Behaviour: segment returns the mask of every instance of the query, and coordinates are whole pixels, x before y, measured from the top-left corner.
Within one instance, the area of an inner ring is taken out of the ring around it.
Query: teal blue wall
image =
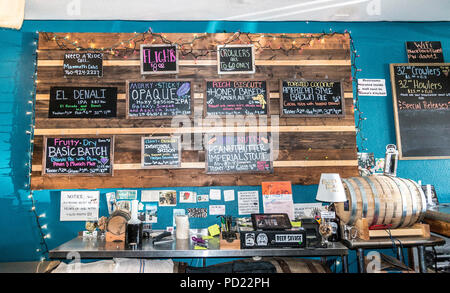
[[[25,21],[23,28],[19,31],[0,29],[0,206],[0,262],[39,259],[40,255],[36,250],[39,246],[39,237],[37,233],[35,220],[30,212],[31,205],[25,185],[27,168],[29,137],[25,132],[29,128],[30,118],[25,113],[29,107],[27,102],[33,89],[31,76],[34,72],[33,55],[34,49],[33,42],[37,31],[62,32],[142,32],[151,27],[154,32],[231,32],[239,30],[244,32],[287,33],[309,32],[316,33],[334,31],[342,32],[346,29],[351,31],[358,53],[361,57],[357,59],[357,66],[363,70],[358,74],[358,78],[386,78],[388,97],[360,97],[360,108],[367,120],[363,125],[363,135],[368,138],[366,146],[369,152],[374,152],[376,157],[383,158],[386,144],[396,143],[388,63],[407,62],[405,51],[405,41],[416,40],[441,41],[444,51],[444,59],[450,62],[450,23],[369,23],[269,22],[135,22],[113,21]],[[419,160],[415,161],[400,161],[398,168],[398,176],[435,184],[440,202],[450,202],[450,160]],[[74,237],[85,225],[81,222],[59,222],[59,191],[35,191],[38,213],[46,213],[46,217],[42,220],[42,224],[47,224],[51,238],[46,242],[51,249]],[[317,186],[294,186],[294,202],[313,202]],[[171,207],[159,207],[159,223],[154,227],[163,227],[172,223]],[[221,189],[248,190],[260,190],[260,187],[239,186],[241,187],[221,187]],[[237,214],[237,201],[226,203],[227,211]],[[186,187],[175,189],[208,193],[209,188],[193,188]],[[190,225],[194,227],[205,227],[204,222],[195,219]],[[106,215],[106,203],[101,201],[100,215]],[[209,216],[206,220],[207,225],[217,222],[215,216]],[[193,205],[181,204],[176,208],[187,208]],[[102,199],[107,191],[112,191],[101,189]],[[212,204],[221,204],[213,200]]]

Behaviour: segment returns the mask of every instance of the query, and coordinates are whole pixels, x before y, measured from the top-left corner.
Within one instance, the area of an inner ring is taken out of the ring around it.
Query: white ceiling
[[[32,19],[91,20],[222,20],[245,21],[450,21],[450,0],[183,0],[91,0],[26,0],[25,19]]]

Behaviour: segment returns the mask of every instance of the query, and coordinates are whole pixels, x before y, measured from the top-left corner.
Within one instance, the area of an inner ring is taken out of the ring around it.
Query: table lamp
[[[335,173],[322,173],[321,176],[316,198],[317,201],[328,202],[332,203],[337,202],[346,202],[347,198],[341,179],[339,174]]]

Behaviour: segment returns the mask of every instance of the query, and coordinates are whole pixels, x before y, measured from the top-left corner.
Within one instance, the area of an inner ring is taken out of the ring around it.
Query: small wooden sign
[[[181,142],[179,136],[163,137],[159,137],[152,136],[148,137],[142,137],[141,154],[141,164],[142,168],[176,168],[180,167],[181,163]]]
[[[254,45],[218,45],[217,48],[218,74],[255,74],[255,54]]]
[[[87,52],[83,53],[77,52],[73,52],[71,53],[65,53],[64,56],[63,71],[64,69],[64,77],[76,77],[80,76],[87,77],[91,76],[96,77],[103,77],[103,53],[92,52],[92,53]]]
[[[409,63],[444,63],[443,50],[441,44],[441,42],[437,41],[407,41],[406,44],[406,49]]]
[[[113,164],[114,142],[113,137],[44,137],[44,144],[43,167],[42,171],[43,175],[92,175],[99,176],[112,175],[113,171]]]
[[[140,47],[141,69],[141,74],[177,74],[179,70],[178,54],[177,45],[165,44],[150,45],[148,44],[142,44]]]

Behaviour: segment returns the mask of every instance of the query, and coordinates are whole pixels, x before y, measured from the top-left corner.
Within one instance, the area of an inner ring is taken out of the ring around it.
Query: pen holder
[[[236,250],[240,249],[240,234],[236,232],[222,232],[220,235],[219,242],[220,246],[220,250]],[[236,236],[234,237],[230,236],[229,234],[233,234]],[[231,242],[227,239],[232,239],[230,238],[234,238]]]

